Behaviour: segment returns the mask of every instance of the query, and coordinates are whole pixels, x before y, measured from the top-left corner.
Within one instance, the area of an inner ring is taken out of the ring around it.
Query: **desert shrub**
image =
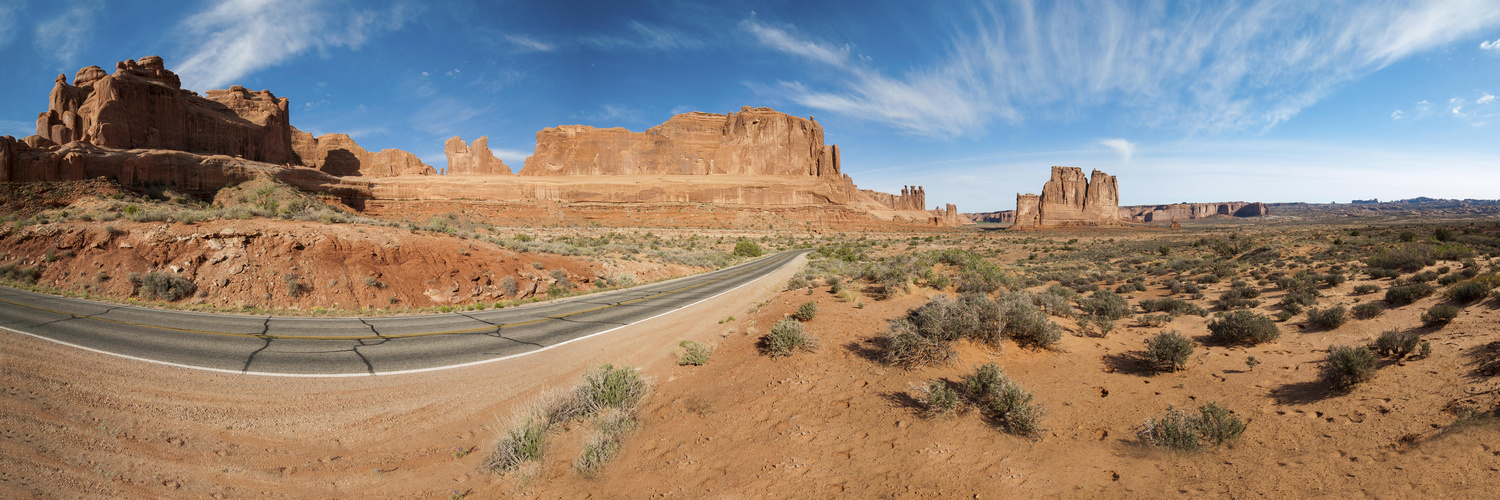
[[[1033,303],[1043,309],[1048,315],[1069,318],[1074,317],[1075,313],[1071,304],[1068,299],[1060,295],[1051,293],[1047,293],[1033,294]],[[1072,294],[1072,290],[1063,288]]]
[[[950,415],[957,409],[960,403],[960,397],[957,391],[945,381],[939,380],[932,380],[927,385],[919,387],[917,399],[923,408],[925,417],[932,418]]]
[[[1085,336],[1103,338],[1107,336],[1115,327],[1114,321],[1106,317],[1089,315],[1080,319],[1078,323],[1081,333]]]
[[[34,284],[40,279],[40,268],[36,266],[20,267],[17,262],[13,262],[0,266],[0,278],[10,281],[28,284]]]
[[[974,374],[965,378],[965,384],[969,398],[986,416],[998,422],[1006,431],[1023,436],[1034,437],[1041,431],[1040,422],[1046,411],[1038,404],[1033,404],[1033,395],[1005,375],[1002,369],[993,363],[980,366],[977,366]]]
[[[572,402],[571,415],[575,418],[587,418],[606,408],[612,408],[628,412],[633,411],[646,395],[649,387],[646,381],[640,378],[633,368],[626,366],[616,368],[610,364],[605,364],[590,370],[585,374],[582,382],[575,390]]]
[[[690,340],[683,340],[678,345],[686,350],[678,359],[678,365],[687,365],[700,366],[706,363],[712,353],[712,349]]]
[[[1348,320],[1347,311],[1345,307],[1341,306],[1333,306],[1328,308],[1318,309],[1310,309],[1307,313],[1309,324],[1317,328],[1324,328],[1329,329],[1336,328],[1345,324]]]
[[[575,470],[581,477],[595,477],[603,468],[621,449],[624,436],[634,429],[638,424],[634,417],[624,412],[614,412],[609,416],[601,419],[596,425],[596,430],[583,445],[579,456],[573,464]]]
[[[373,288],[378,288],[383,289],[387,285],[377,278],[373,276],[365,276],[362,280],[364,284],[368,287]]]
[[[1318,299],[1318,291],[1307,289],[1294,289],[1281,299],[1277,304],[1281,309],[1289,311],[1295,314],[1300,313],[1305,307],[1309,307],[1315,305]]]
[[[633,274],[621,274],[616,276],[610,281],[615,285],[624,288],[630,288],[638,285],[636,278]]]
[[[516,279],[511,276],[507,276],[502,278],[499,285],[502,292],[508,297],[514,298],[518,291],[518,287]]]
[[[806,322],[816,317],[819,311],[818,305],[813,301],[809,301],[802,304],[791,317],[801,322]]]
[[[1401,275],[1400,271],[1382,269],[1380,268],[1370,268],[1365,271],[1371,279],[1397,278]]]
[[[1169,314],[1147,314],[1139,317],[1138,320],[1142,326],[1151,327],[1160,327],[1172,322],[1173,316]]]
[[[495,451],[486,463],[486,468],[493,470],[514,471],[522,464],[529,461],[540,461],[545,453],[547,446],[547,433],[549,425],[547,421],[533,417],[529,417],[519,424],[507,430],[507,434],[497,446]]]
[[[1237,438],[1242,434],[1245,427],[1243,420],[1231,414],[1228,409],[1211,402],[1199,408],[1196,414],[1170,407],[1162,416],[1147,419],[1138,433],[1138,437],[1145,443],[1187,451],[1197,450],[1206,444],[1218,446]]]
[[[1321,377],[1336,390],[1346,390],[1359,383],[1366,381],[1373,375],[1375,355],[1366,347],[1338,346],[1332,346],[1322,368]]]
[[[944,290],[950,286],[950,278],[945,274],[938,273],[928,280],[928,285],[932,288],[938,290]]]
[[[1393,286],[1387,290],[1384,299],[1386,303],[1392,306],[1403,306],[1429,296],[1435,293],[1435,288],[1424,283],[1409,284],[1411,285]]]
[[[794,275],[789,281],[787,287],[788,290],[794,290],[806,288],[811,285],[808,279],[801,275]]]
[[[1183,300],[1175,298],[1161,298],[1157,299],[1145,299],[1140,301],[1138,305],[1143,311],[1148,313],[1155,312],[1164,312],[1174,315],[1194,315],[1203,316],[1207,315],[1207,311],[1200,307]]]
[[[1483,299],[1489,294],[1491,287],[1487,283],[1479,281],[1468,281],[1449,288],[1444,294],[1449,300],[1460,303],[1469,303]]]
[[[1216,319],[1209,322],[1207,326],[1214,341],[1225,344],[1247,343],[1251,345],[1275,341],[1280,336],[1280,331],[1270,317],[1249,310],[1238,310],[1219,314]]]
[[[1416,273],[1407,278],[1407,281],[1413,283],[1423,283],[1432,281],[1438,279],[1438,273],[1431,271],[1425,271]]]
[[[1061,339],[1061,327],[1049,320],[1046,315],[1032,304],[1029,298],[1021,296],[1023,292],[1008,295],[1002,300],[1001,308],[1005,335],[1014,339],[1020,344],[1052,349]]]
[[[147,299],[159,299],[167,301],[176,301],[192,295],[196,290],[196,286],[192,281],[177,275],[165,272],[151,271],[141,276],[139,280],[138,296]]]
[[[1131,312],[1130,306],[1122,296],[1112,292],[1101,290],[1092,294],[1089,298],[1079,301],[1079,310],[1085,314],[1092,316],[1105,318],[1111,320],[1117,320],[1129,316]]]
[[[1174,330],[1169,332],[1164,331],[1146,340],[1147,351],[1146,356],[1148,362],[1161,371],[1175,371],[1187,368],[1187,362],[1193,351],[1192,341]]]
[[[790,318],[785,318],[774,324],[770,331],[763,339],[765,351],[774,358],[790,356],[795,350],[814,351],[818,345],[816,339],[805,332],[802,323]]]
[[[1216,306],[1224,310],[1237,309],[1244,309],[1256,307],[1260,305],[1261,301],[1254,298],[1259,296],[1259,291],[1251,288],[1233,288],[1222,293],[1220,297],[1215,303]]]
[[[298,297],[302,290],[303,286],[300,281],[300,277],[297,273],[294,272],[283,275],[283,280],[287,294],[291,297]]]
[[[1390,270],[1398,270],[1404,272],[1415,272],[1436,262],[1431,248],[1426,245],[1407,245],[1402,247],[1382,249],[1375,254],[1367,258],[1365,262],[1369,267]]]
[[[901,319],[893,322],[884,339],[885,348],[881,355],[882,361],[888,364],[908,368],[912,368],[935,364],[948,364],[958,355],[950,342],[930,338],[918,334],[914,325],[908,319]]]
[[[1356,285],[1353,289],[1353,293],[1356,295],[1365,295],[1372,294],[1380,290],[1379,286],[1375,285],[1366,284],[1362,285]]]
[[[1417,348],[1420,341],[1420,335],[1414,332],[1401,332],[1397,330],[1389,330],[1382,333],[1376,340],[1374,344],[1375,351],[1378,355],[1400,359],[1405,357]]]
[[[1292,311],[1285,310],[1281,310],[1272,315],[1275,320],[1279,322],[1283,322],[1287,321],[1296,316],[1297,313],[1293,313]]]
[[[565,291],[573,288],[573,284],[569,279],[566,271],[561,269],[555,269],[550,272],[549,275],[554,281],[553,285]],[[551,290],[549,289],[549,295]]]
[[[1461,309],[1455,305],[1443,303],[1433,305],[1420,316],[1424,326],[1434,326],[1445,325],[1457,317]]]
[[[1354,318],[1364,320],[1376,317],[1384,313],[1386,308],[1382,303],[1376,302],[1370,302],[1357,305],[1353,307],[1351,311]]]
[[[739,257],[760,257],[763,253],[762,248],[754,242],[747,239],[742,239],[737,241],[732,254]]]

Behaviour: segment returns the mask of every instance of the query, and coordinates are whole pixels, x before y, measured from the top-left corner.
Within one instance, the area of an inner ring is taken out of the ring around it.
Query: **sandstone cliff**
[[[166,69],[160,56],[149,56],[136,61],[119,61],[113,75],[96,66],[85,67],[75,75],[74,84],[69,85],[64,75],[58,76],[50,96],[48,110],[37,117],[37,135],[59,145],[80,141],[107,148],[126,149],[164,149],[211,155],[224,155],[271,163],[296,164],[299,158],[292,153],[288,99],[275,97],[267,90],[252,92],[239,86],[208,92],[206,98],[181,88],[179,77]]]
[[[292,147],[302,164],[334,176],[387,177],[405,175],[435,175],[437,171],[412,154],[398,149],[387,149],[373,153],[362,148],[346,134],[328,134],[315,138],[311,134],[292,128]]]
[[[444,145],[448,163],[446,175],[513,175],[511,169],[502,161],[494,156],[492,152],[487,146],[487,136],[481,136],[471,145],[465,143],[460,137],[456,136],[447,140]]]
[[[535,153],[526,160],[520,176],[590,175],[790,175],[840,177],[838,147],[824,144],[822,127],[817,122],[763,108],[744,107],[740,112],[725,115],[697,112],[676,115],[664,123],[639,133],[620,128],[602,129],[581,125],[548,128],[538,132]]]
[[[1265,203],[1226,202],[1224,203],[1181,203],[1166,205],[1148,205],[1119,207],[1119,215],[1121,219],[1140,222],[1177,221],[1199,219],[1217,216],[1251,217],[1268,215],[1269,211]]]
[[[922,186],[903,186],[901,194],[897,195],[866,189],[859,189],[860,194],[893,211],[911,211],[926,210],[925,191]]]
[[[1045,184],[1041,195],[1027,194],[1018,194],[1014,221],[1017,228],[1087,225],[1106,225],[1118,222],[1120,218],[1118,206],[1118,188],[1116,178],[1095,169],[1087,180],[1080,168],[1053,166],[1050,180]]]

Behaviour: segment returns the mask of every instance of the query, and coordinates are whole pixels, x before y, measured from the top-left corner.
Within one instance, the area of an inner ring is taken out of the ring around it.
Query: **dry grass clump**
[[[1196,414],[1169,407],[1164,415],[1146,420],[1137,435],[1144,443],[1187,451],[1199,450],[1206,445],[1219,446],[1240,436],[1245,428],[1244,422],[1225,408],[1215,403],[1209,403],[1200,407]]]
[[[196,284],[189,280],[175,274],[156,271],[150,271],[131,280],[136,286],[136,294],[144,299],[158,299],[173,302],[190,296],[196,292]]]
[[[819,345],[817,339],[806,332],[801,322],[791,318],[785,318],[773,325],[770,332],[762,338],[762,350],[774,358],[779,358],[789,356],[796,350],[815,351]]]
[[[690,340],[683,340],[678,345],[686,350],[677,360],[678,365],[685,365],[700,366],[706,364],[712,353],[712,348],[711,348]]]
[[[975,367],[975,373],[965,378],[966,393],[970,402],[988,417],[995,420],[1005,430],[1014,434],[1030,437],[1037,437],[1041,430],[1041,420],[1045,415],[1045,409],[1040,405],[1033,402],[1033,395],[1005,375],[1002,368],[993,363]]]
[[[548,394],[517,415],[485,463],[484,469],[495,472],[511,472],[522,471],[541,461],[548,447],[548,435],[552,427],[562,422],[595,419],[596,432],[591,435],[575,465],[579,473],[588,476],[596,473],[618,452],[622,438],[638,425],[635,416],[649,391],[649,383],[640,377],[633,368],[605,364],[586,372],[581,383],[570,392]]]

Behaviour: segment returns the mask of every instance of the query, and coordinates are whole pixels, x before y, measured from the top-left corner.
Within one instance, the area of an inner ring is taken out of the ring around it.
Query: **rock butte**
[[[706,203],[742,209],[805,207],[809,222],[857,218],[938,225],[968,224],[951,204],[941,209],[926,210],[925,191],[919,186],[905,188],[897,195],[860,189],[841,171],[838,146],[824,144],[823,128],[812,118],[795,117],[767,108],[746,108],[726,114],[696,112],[681,114],[643,132],[571,124],[538,131],[536,148],[517,176],[488,149],[486,136],[467,144],[458,136],[445,142],[449,175],[443,175],[411,154],[394,148],[370,153],[344,133],[315,137],[290,126],[288,99],[238,86],[199,94],[181,88],[179,79],[156,55],[118,63],[113,75],[94,65],[80,70],[71,85],[59,74],[46,112],[39,114],[36,135],[20,139],[0,136],[0,182],[45,182],[106,177],[132,187],[161,183],[203,197],[226,185],[268,175],[305,190],[336,196],[357,209],[372,201],[384,204],[430,200],[464,200],[493,203]]]
[[[1018,194],[1013,227],[1018,229],[1075,226],[1106,225],[1117,224],[1120,220],[1118,201],[1118,186],[1115,178],[1098,170],[1093,170],[1090,179],[1085,179],[1081,169],[1076,167],[1053,166],[1050,180],[1046,182],[1040,196],[1033,194]]]

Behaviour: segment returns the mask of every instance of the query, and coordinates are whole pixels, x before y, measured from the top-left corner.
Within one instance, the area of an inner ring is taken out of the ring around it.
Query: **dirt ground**
[[[1206,317],[1180,316],[1164,327],[1146,328],[1127,318],[1105,338],[1081,337],[1073,320],[1055,319],[1066,331],[1058,351],[1024,349],[1008,341],[1000,352],[964,343],[954,364],[907,371],[876,361],[886,323],[942,292],[924,288],[887,300],[840,301],[827,287],[782,292],[791,269],[657,322],[509,362],[423,374],[336,380],[229,376],[131,362],[0,331],[0,497],[432,497],[641,498],[1012,497],[1201,498],[1487,497],[1500,482],[1500,434],[1494,425],[1454,428],[1456,407],[1495,408],[1500,384],[1474,371],[1489,343],[1500,339],[1500,311],[1493,300],[1471,305],[1444,328],[1420,328],[1419,314],[1441,299],[1432,297],[1330,330],[1316,330],[1288,321],[1278,342],[1252,347],[1224,347],[1207,342]],[[509,416],[549,389],[569,387],[588,366],[607,362],[637,366],[655,384],[636,431],[598,478],[582,479],[570,468],[587,430],[576,424],[555,434],[538,476],[528,480],[479,470]],[[1036,441],[1008,434],[973,411],[933,420],[921,417],[914,386],[936,378],[957,381],[986,362],[995,362],[1046,406],[1045,431]],[[1225,447],[1189,453],[1144,446],[1135,435],[1143,421],[1172,407],[1194,407],[1220,402],[1248,422],[1243,436]],[[1416,330],[1433,345],[1432,357],[1380,362],[1375,378],[1345,394],[1331,393],[1317,375],[1328,345],[1365,343],[1389,329]],[[756,350],[760,333],[810,299],[822,310],[806,327],[821,341],[819,350],[775,361]],[[1186,371],[1157,374],[1137,361],[1149,334],[1178,329],[1198,344]],[[676,366],[677,340],[711,343],[716,349],[705,367]],[[1355,279],[1327,291],[1321,306],[1379,299],[1348,294],[1365,280]],[[1273,304],[1283,292],[1272,291],[1262,298]],[[1244,362],[1249,355],[1262,362],[1251,370]],[[1214,297],[1228,283],[1204,289]],[[1162,295],[1155,287],[1135,299]]]

